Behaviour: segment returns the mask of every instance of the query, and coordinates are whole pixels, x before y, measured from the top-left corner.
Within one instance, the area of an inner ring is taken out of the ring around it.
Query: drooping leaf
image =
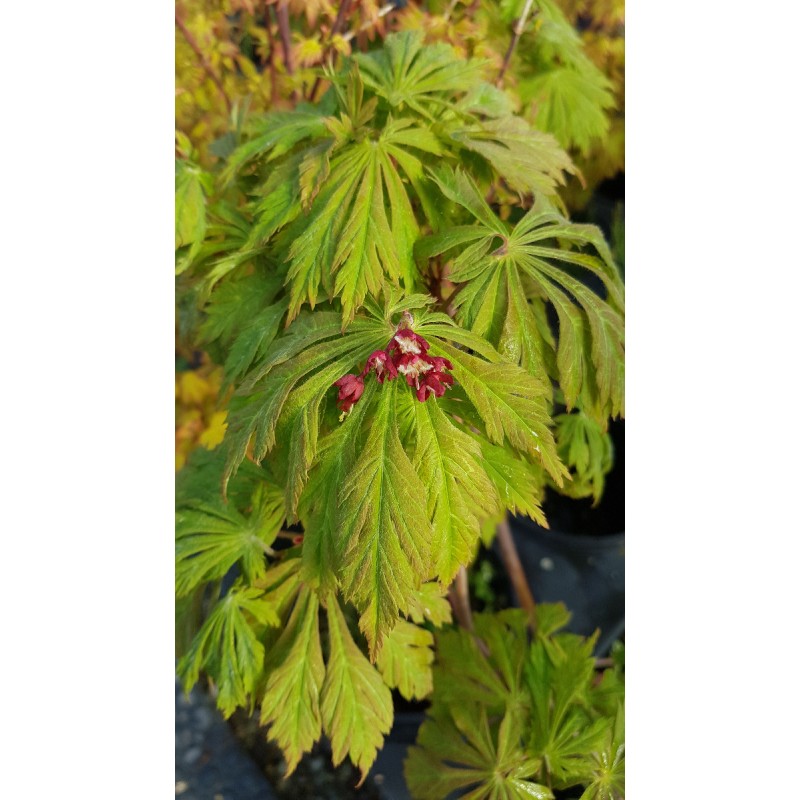
[[[288,429],[293,456],[290,469],[298,482],[290,494],[290,514],[316,449],[316,416],[323,398],[337,380],[364,361],[371,352],[384,344],[385,331],[377,324],[354,325],[345,337],[341,335],[340,318],[336,313],[317,312],[295,321],[284,336],[273,341],[264,358],[249,374],[231,402],[225,443],[228,451],[226,480],[232,476],[245,456],[252,439],[254,461],[259,463],[274,446],[279,423],[283,417]],[[293,415],[304,413],[304,406],[312,409],[314,419],[308,416],[298,425]],[[306,440],[299,444],[298,437]]]
[[[304,753],[309,751],[322,733],[322,719],[320,709],[320,696],[325,674],[318,623],[319,602],[315,593],[304,587],[300,591],[292,613],[280,637],[268,658],[265,668],[269,675],[261,705],[260,723],[269,725],[268,738],[280,745],[287,763],[287,776],[292,774]]]
[[[595,505],[600,501],[604,488],[606,475],[613,467],[613,445],[610,437],[597,422],[579,410],[569,414],[563,414],[556,417],[556,436],[559,454],[564,463],[571,469],[572,481],[564,487],[564,494],[576,498],[592,497]]]
[[[393,713],[391,693],[376,670],[369,662],[353,640],[337,600],[331,597],[327,606],[330,649],[321,698],[321,711],[324,731],[331,741],[333,765],[339,765],[346,755],[361,771],[363,780],[372,765],[392,725]]]
[[[409,596],[428,576],[432,530],[427,514],[423,512],[426,491],[400,441],[394,407],[397,380],[382,387],[368,437],[341,489],[339,497],[342,583],[345,598],[354,603],[361,614],[359,626],[367,638],[372,659],[380,648],[385,636],[396,624],[399,612],[407,612]]]
[[[433,635],[425,629],[404,620],[399,620],[391,632],[384,638],[382,646],[377,655],[377,665],[387,685],[398,690],[406,700],[421,700],[429,695],[433,687],[431,665],[434,659],[433,648]]]
[[[555,441],[548,425],[549,418],[543,401],[546,391],[541,383],[520,368],[508,363],[489,363],[440,341],[437,346],[453,363],[453,374],[464,390],[485,424],[488,438],[494,443],[502,444],[506,438],[512,446],[540,461],[559,487],[568,473],[555,452]]]
[[[479,537],[481,520],[497,511],[498,498],[493,484],[482,466],[480,448],[477,442],[466,433],[455,426],[433,398],[430,402],[414,403],[417,441],[414,459],[414,466],[427,489],[428,509],[433,531],[431,550],[438,579],[445,586],[449,585],[461,566],[465,566],[472,560]]]
[[[290,317],[295,317],[304,301],[314,307],[320,296],[320,288],[328,296],[338,295],[342,302],[345,322],[349,322],[368,295],[378,296],[386,279],[396,283],[402,280],[407,289],[411,288],[415,273],[412,255],[413,244],[418,235],[418,227],[406,189],[396,164],[418,184],[422,179],[422,168],[418,159],[408,148],[433,145],[421,137],[415,142],[407,119],[388,122],[376,138],[350,142],[331,157],[326,178],[319,188],[308,215],[288,231],[294,236],[288,251],[291,290]]]
[[[483,458],[483,466],[493,483],[499,495],[501,506],[513,515],[523,515],[529,517],[545,528],[549,527],[541,507],[543,496],[542,485],[543,481],[541,469],[529,463],[523,456],[509,451],[505,448],[482,440],[480,445]]]
[[[302,578],[325,594],[335,592],[339,585],[339,559],[338,544],[339,536],[338,493],[348,474],[358,446],[365,414],[370,407],[376,387],[372,384],[367,386],[361,400],[353,408],[343,423],[320,442],[317,465],[310,475],[308,484],[299,502],[299,515],[305,529],[302,557]]]
[[[225,717],[229,717],[237,707],[252,706],[252,694],[260,677],[264,661],[264,649],[248,617],[259,625],[277,626],[281,623],[272,603],[263,597],[263,590],[238,584],[233,586],[224,598],[218,602],[195,638],[190,649],[178,664],[178,672],[187,693],[197,681],[201,669],[206,669],[215,681],[218,689],[217,704]]]
[[[502,178],[514,189],[522,193],[554,195],[559,185],[565,184],[565,174],[575,174],[577,170],[570,158],[551,134],[531,128],[527,122],[519,117],[507,116],[478,124],[456,128],[448,132],[454,141],[484,157]]]

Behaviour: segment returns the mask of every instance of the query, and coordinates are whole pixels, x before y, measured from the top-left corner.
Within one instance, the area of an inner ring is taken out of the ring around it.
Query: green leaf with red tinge
[[[361,771],[363,780],[373,763],[392,725],[393,709],[391,693],[378,672],[370,663],[353,640],[337,600],[331,596],[327,606],[328,627],[330,648],[321,698],[323,729],[331,742],[333,765],[337,765],[347,756]]]
[[[261,707],[260,723],[269,725],[268,738],[280,745],[287,763],[287,776],[292,774],[304,753],[308,752],[322,734],[322,719],[319,700],[325,674],[318,623],[319,602],[315,593],[304,587],[300,591],[292,613],[265,666],[268,676]]]
[[[263,590],[238,584],[231,588],[226,596],[217,603],[195,638],[188,652],[178,664],[178,672],[187,693],[197,681],[201,669],[205,669],[217,683],[217,704],[225,717],[229,717],[237,707],[252,706],[253,692],[262,673],[265,650],[250,619],[258,626],[278,626],[280,621],[273,603],[265,598]]]
[[[398,387],[397,380],[382,387],[368,437],[342,487],[339,495],[342,585],[345,598],[353,602],[361,614],[359,626],[367,638],[371,657],[374,658],[384,639],[397,622],[399,612],[407,612],[409,596],[427,576],[430,568],[431,524],[426,514],[419,513],[420,501],[427,493],[400,441],[394,407],[394,395]]]

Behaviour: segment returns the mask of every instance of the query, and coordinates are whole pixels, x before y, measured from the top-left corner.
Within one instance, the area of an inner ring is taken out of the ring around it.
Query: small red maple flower
[[[401,354],[413,354],[417,355],[427,353],[429,346],[428,342],[421,336],[406,327],[397,331],[390,342],[387,352],[398,349]]]
[[[424,375],[418,386],[416,394],[417,398],[420,402],[425,402],[431,394],[442,398],[448,386],[452,386],[454,381],[452,375],[436,370],[432,370]]]
[[[419,377],[425,373],[434,369],[431,358],[423,354],[405,353],[396,356],[397,371],[405,376],[409,386],[419,386]]]
[[[362,378],[374,369],[378,382],[382,385],[385,380],[393,380],[398,374],[397,366],[387,352],[382,350],[377,350],[370,355],[361,374]]]
[[[416,390],[416,398],[423,403],[431,396],[442,397],[448,387],[453,385],[455,379],[444,370],[453,370],[453,364],[446,358],[427,355],[430,345],[423,337],[407,327],[399,327],[391,338],[385,350],[376,350],[369,356],[361,373],[357,375],[347,374],[333,384],[339,388],[338,405],[344,416],[362,396],[365,390],[364,379],[373,370],[380,384],[394,379],[400,374],[404,376],[408,385]],[[404,324],[409,325],[411,321],[410,315],[404,315]]]
[[[339,388],[338,401],[338,408],[345,413],[349,412],[352,407],[362,396],[365,388],[362,376],[358,375],[347,374],[332,384]]]

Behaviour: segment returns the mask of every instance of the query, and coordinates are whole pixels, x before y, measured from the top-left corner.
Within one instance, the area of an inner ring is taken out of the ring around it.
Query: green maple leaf
[[[207,345],[218,340],[227,350],[250,324],[252,320],[274,304],[282,283],[280,276],[260,270],[247,275],[236,276],[232,279],[226,279],[217,286],[204,308],[205,318],[200,328],[199,343]]]
[[[264,597],[263,590],[236,583],[216,605],[196,636],[189,650],[178,664],[178,672],[188,693],[198,680],[200,670],[205,668],[215,681],[218,689],[217,704],[225,717],[229,717],[236,708],[251,705],[254,690],[262,672],[265,650],[250,620],[261,626],[279,626],[280,620],[272,602]]]
[[[211,195],[213,190],[213,177],[194,163],[182,160],[176,160],[175,213],[175,248],[189,247],[188,251],[179,261],[178,273],[184,271],[192,262],[199,251],[205,237],[207,225],[206,215],[207,197]]]
[[[587,60],[578,70],[565,66],[539,72],[531,78],[521,81],[520,88],[523,98],[527,101],[532,101],[535,115],[534,121],[538,128],[552,133],[563,147],[579,149],[584,156],[588,156],[595,140],[603,138],[607,134],[610,123],[608,113],[615,105],[610,83],[600,71]]]
[[[532,645],[526,667],[526,677],[532,705],[532,715],[536,722],[532,729],[529,745],[530,752],[542,761],[542,769],[557,785],[565,787],[580,782],[591,765],[590,754],[602,750],[610,725],[609,719],[602,717],[593,720],[590,710],[589,694],[594,673],[594,660],[591,655],[597,636],[588,639],[570,634],[559,634],[551,638],[547,637],[538,638]]]
[[[545,378],[548,343],[534,305],[524,298],[545,299],[554,307],[559,321],[558,343],[555,363],[558,379],[569,409],[575,405],[580,394],[584,410],[604,425],[609,416],[624,415],[623,286],[609,249],[596,226],[571,224],[540,198],[512,230],[490,212],[473,183],[465,174],[440,170],[435,177],[446,196],[470,212],[481,224],[458,229],[456,234],[438,233],[417,248],[418,257],[425,259],[471,242],[453,261],[450,279],[463,285],[453,302],[458,308],[457,319],[478,335],[487,337],[508,359],[518,363],[540,378]],[[588,274],[601,285],[605,298],[572,275],[577,270]],[[571,250],[548,243],[553,239],[569,245]],[[595,253],[582,252],[589,245]]]
[[[393,629],[384,639],[380,650],[377,655],[377,665],[387,685],[398,690],[406,700],[422,700],[431,693],[433,686],[431,666],[434,659],[433,646],[434,639],[432,633],[405,620],[399,620]]]
[[[302,586],[290,617],[280,637],[271,652],[265,666],[268,676],[262,701],[260,719],[262,724],[269,725],[268,738],[280,745],[287,763],[287,776],[292,774],[304,753],[309,751],[322,733],[322,720],[319,701],[325,673],[318,624],[319,603],[316,594]]]
[[[461,703],[445,710],[437,709],[422,723],[415,746],[411,747],[403,769],[412,796],[420,800],[438,800],[460,790],[471,790],[458,796],[478,800],[552,800],[553,794],[548,788],[530,780],[534,775],[539,762],[527,757],[521,745],[523,728],[520,721],[511,714],[504,715],[499,725],[491,723],[485,709],[463,697]]]
[[[363,780],[373,763],[392,725],[393,709],[391,693],[376,670],[370,663],[353,640],[337,600],[331,596],[327,606],[330,649],[321,696],[321,711],[324,731],[331,741],[333,765],[339,765],[346,755],[361,771]]]
[[[383,385],[367,439],[339,493],[342,587],[345,598],[353,602],[361,614],[359,626],[367,638],[371,657],[375,657],[385,636],[396,624],[399,612],[407,612],[409,595],[429,576],[430,560],[431,526],[427,516],[418,510],[426,490],[403,447],[398,432],[394,403],[398,382]]]
[[[511,187],[519,192],[551,195],[555,194],[558,186],[565,184],[565,174],[575,174],[577,169],[568,155],[561,147],[553,135],[533,128],[521,117],[507,116],[472,125],[453,127],[448,132],[453,141],[482,156]]]
[[[198,503],[194,507],[181,509],[177,514],[176,527],[176,596],[182,597],[202,583],[221,578],[235,564],[239,563],[246,578],[251,582],[263,576],[266,569],[265,557],[285,518],[283,495],[279,487],[261,482],[256,490],[256,501],[252,512],[247,518],[233,507],[220,504]]]
[[[480,446],[474,439],[454,425],[434,401],[414,404],[417,441],[413,464],[428,490],[428,510],[433,529],[431,548],[436,573],[444,586],[449,585],[462,565],[471,562],[480,534],[480,524],[482,519],[497,510],[498,498],[493,484],[482,465]]]
[[[341,299],[345,322],[349,322],[368,295],[378,296],[386,279],[410,289],[416,279],[412,251],[419,230],[408,193],[397,165],[419,190],[424,182],[422,165],[414,150],[438,152],[437,144],[409,119],[389,120],[374,137],[363,135],[344,145],[331,157],[308,216],[287,229],[290,291],[290,318],[295,316],[305,301],[314,307],[323,289],[328,297],[335,295]]]
[[[422,32],[415,31],[405,31],[387,36],[383,49],[355,56],[363,77],[364,84],[382,98],[394,109],[403,110],[403,106],[408,106],[422,116],[432,121],[435,114],[452,105],[452,94],[469,90],[479,82],[486,63],[477,59],[465,60],[459,56],[451,46],[441,43],[424,45]]]
[[[290,151],[297,143],[325,135],[327,131],[325,121],[329,109],[323,105],[313,106],[306,104],[299,104],[295,109],[284,111],[276,111],[249,119],[249,140],[238,147],[229,157],[222,175],[223,182],[228,183],[242,168],[253,160],[265,157],[272,160]]]
[[[603,493],[606,475],[613,466],[613,445],[610,437],[595,420],[579,410],[570,414],[563,414],[556,417],[556,436],[559,454],[566,465],[571,469],[572,481],[564,487],[564,494],[575,498],[592,497],[594,507],[600,500]]]
[[[550,420],[544,401],[546,394],[544,386],[525,371],[507,362],[491,363],[464,352],[442,342],[437,342],[438,349],[453,362],[453,374],[484,422],[487,437],[494,443],[501,444],[507,439],[512,446],[528,454],[542,463],[557,485],[561,485],[568,472],[557,456],[552,432],[548,427]]]
[[[625,794],[625,718],[624,701],[620,701],[616,709],[613,719],[613,727],[608,732],[605,746],[599,751],[594,751],[590,754],[586,771],[581,780],[586,788],[579,800],[624,800]]]
[[[439,627],[452,621],[452,608],[446,597],[446,592],[439,583],[433,582],[423,583],[412,596],[409,603],[409,616],[416,624],[421,624],[428,619],[434,626]]]
[[[494,485],[503,507],[514,515],[526,515],[545,528],[549,527],[541,507],[543,498],[541,469],[531,464],[522,455],[484,440],[480,442],[483,467]]]
[[[339,315],[333,312],[315,312],[296,320],[283,336],[273,341],[264,358],[249,374],[231,401],[225,443],[228,454],[225,478],[227,482],[244,458],[251,440],[254,459],[258,464],[275,445],[279,422],[287,435],[290,449],[287,511],[293,514],[309,468],[316,452],[319,415],[323,400],[335,381],[366,359],[371,352],[386,343],[387,329],[378,323],[366,321],[349,329],[347,335],[342,336]]]

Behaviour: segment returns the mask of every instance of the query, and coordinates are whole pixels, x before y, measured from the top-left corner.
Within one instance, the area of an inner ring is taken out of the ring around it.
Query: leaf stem
[[[532,625],[535,618],[536,604],[522,566],[517,549],[512,536],[508,521],[507,515],[497,527],[496,532],[501,559],[508,574],[521,607],[530,615]]]
[[[534,0],[527,0],[520,16],[515,23],[513,27],[513,35],[496,81],[497,86],[501,88],[504,75],[508,67],[514,50],[524,30],[525,25]]]
[[[175,17],[176,24],[187,42],[199,59],[204,70],[213,82],[224,99],[229,114],[232,109],[232,104],[230,99],[224,88],[220,78],[213,66],[202,51],[194,37],[188,29],[180,16],[176,6]]]

